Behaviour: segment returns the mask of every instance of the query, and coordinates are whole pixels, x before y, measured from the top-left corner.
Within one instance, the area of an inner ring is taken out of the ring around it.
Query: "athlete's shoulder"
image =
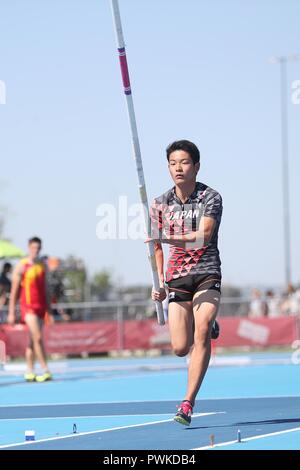
[[[16,265],[15,265],[13,273],[13,277],[19,277],[25,272],[27,263],[28,263],[28,259],[29,258],[25,257],[21,259],[20,259]]]
[[[203,183],[199,183],[199,192],[200,194],[201,192],[205,199],[205,201],[209,201],[209,200],[213,199],[222,203],[222,197],[220,193],[221,192],[219,192],[213,188]]]
[[[223,209],[223,203],[221,195],[217,190],[206,185],[205,194],[203,198],[204,215],[208,217],[211,217],[219,221],[221,220]]]
[[[46,270],[47,270],[47,260],[42,256],[43,257],[39,257],[35,260],[35,264],[39,266],[41,269]]]

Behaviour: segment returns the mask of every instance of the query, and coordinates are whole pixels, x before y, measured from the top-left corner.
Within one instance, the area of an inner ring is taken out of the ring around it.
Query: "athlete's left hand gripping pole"
[[[110,0],[112,9],[120,64],[123,83],[126,100],[131,132],[134,156],[138,178],[140,197],[143,206],[144,222],[148,234],[149,231],[149,215],[148,202],[144,177],[141,154],[138,135],[135,115],[133,102],[130,83],[126,54],[122,28],[118,0]],[[160,285],[156,262],[154,247],[154,242],[147,243],[148,253],[152,274],[153,285],[155,290],[159,292]],[[165,324],[162,302],[155,301],[158,322],[161,326]]]

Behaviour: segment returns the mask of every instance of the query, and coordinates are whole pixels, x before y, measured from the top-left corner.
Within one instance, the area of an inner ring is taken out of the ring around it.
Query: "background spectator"
[[[266,315],[270,318],[275,318],[280,316],[281,314],[281,304],[282,302],[280,297],[281,296],[275,295],[273,290],[268,290],[266,293],[266,300],[265,298],[266,306]]]
[[[251,293],[250,309],[248,315],[248,316],[252,318],[256,318],[266,316],[266,304],[264,300],[262,299],[262,295],[261,291],[257,289],[253,289]]]
[[[12,267],[11,263],[7,262],[3,265],[2,271],[0,275],[0,323],[4,322],[5,321],[4,316],[3,307],[7,305],[8,303],[10,293],[11,289],[11,284],[10,275],[12,271]]]
[[[300,312],[300,289],[296,290],[296,288],[291,284],[290,283],[287,287],[287,291],[284,295],[284,300],[282,304],[282,313],[285,315],[298,315]]]

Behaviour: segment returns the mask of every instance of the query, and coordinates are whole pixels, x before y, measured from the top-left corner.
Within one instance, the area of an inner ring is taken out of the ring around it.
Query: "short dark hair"
[[[40,243],[38,244],[42,245],[42,241],[39,237],[35,236],[31,238],[30,238],[28,242],[28,244],[36,243]]]
[[[10,270],[12,268],[12,264],[8,262],[5,262],[2,269],[2,272],[6,272]]]
[[[200,154],[199,150],[195,144],[187,140],[180,140],[174,142],[167,147],[166,152],[168,161],[169,161],[169,157],[171,153],[177,150],[182,150],[188,153],[192,159],[194,164],[198,163],[200,160]]]

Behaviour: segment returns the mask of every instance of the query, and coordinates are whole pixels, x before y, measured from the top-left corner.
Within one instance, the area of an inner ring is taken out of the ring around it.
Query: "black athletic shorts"
[[[188,275],[181,277],[177,279],[171,280],[167,283],[169,290],[169,303],[173,302],[192,301],[195,293],[200,290],[215,290],[221,293],[221,276],[214,274],[207,274],[203,275]]]

